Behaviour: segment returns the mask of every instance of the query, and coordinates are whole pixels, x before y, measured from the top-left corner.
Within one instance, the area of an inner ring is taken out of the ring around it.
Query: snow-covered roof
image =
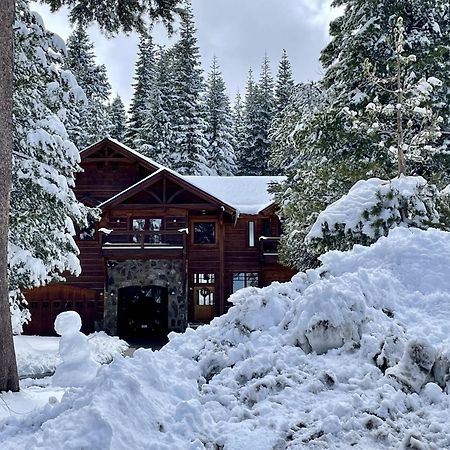
[[[109,141],[117,145],[129,153],[155,166],[158,170],[102,203],[99,208],[122,196],[139,185],[144,183],[158,174],[162,171],[166,171],[196,187],[202,191],[236,210],[237,214],[257,214],[269,206],[274,203],[273,195],[268,192],[269,184],[283,181],[286,177],[278,176],[188,176],[181,175],[173,170],[166,167],[143,155],[120,142],[111,138],[106,138],[90,146],[80,152],[81,155],[94,146],[104,141]]]
[[[256,214],[272,204],[274,202],[273,195],[268,192],[268,188],[269,184],[283,181],[286,177],[278,176],[232,176],[228,177],[214,176],[183,176],[182,178],[207,193],[219,199],[233,207],[241,214]]]

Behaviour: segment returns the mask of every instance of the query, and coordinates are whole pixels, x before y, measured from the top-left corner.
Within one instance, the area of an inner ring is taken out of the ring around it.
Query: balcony
[[[153,256],[160,255],[177,257],[181,257],[186,247],[186,234],[184,230],[173,230],[169,231],[113,231],[108,234],[101,232],[102,248],[104,256],[110,256],[117,255],[130,257],[131,256],[140,255]]]
[[[274,237],[260,236],[259,240],[260,242],[260,252],[261,258],[265,263],[269,264],[273,264],[278,262],[278,249],[280,237]]]

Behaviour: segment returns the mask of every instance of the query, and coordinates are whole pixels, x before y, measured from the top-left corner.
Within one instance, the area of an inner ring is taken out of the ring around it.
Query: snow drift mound
[[[171,335],[169,344],[159,352],[139,351],[133,359],[120,359],[101,369],[97,378],[85,389],[71,391],[59,404],[49,404],[46,409],[26,418],[15,418],[0,424],[0,440],[5,448],[84,448],[224,449],[235,450],[246,448],[261,450],[310,448],[426,448],[433,449],[450,448],[450,403],[447,393],[450,374],[450,233],[397,228],[370,247],[356,247],[350,252],[331,252],[322,256],[323,267],[296,275],[290,283],[275,283],[264,289],[249,288],[239,291],[232,298],[234,305],[227,314],[198,329]]]

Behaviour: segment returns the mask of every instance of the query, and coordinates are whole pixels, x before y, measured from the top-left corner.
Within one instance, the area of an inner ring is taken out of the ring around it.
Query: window
[[[259,278],[258,273],[249,273],[244,272],[240,273],[233,273],[233,293],[242,288],[251,286],[258,287],[259,283]]]
[[[132,222],[132,230],[137,233],[135,235],[134,233],[133,238],[132,237],[133,242],[137,243],[141,241],[141,234],[140,232],[145,230],[145,219],[133,219]]]
[[[214,288],[202,287],[200,288],[196,288],[194,289],[195,297],[196,304],[200,306],[213,306],[214,304]]]
[[[270,219],[264,219],[263,222],[263,236],[268,237],[269,237],[272,235],[271,228],[271,224]]]
[[[193,244],[216,244],[216,239],[215,222],[194,222]]]
[[[136,243],[141,242],[141,238],[142,232],[149,232],[151,233],[146,233],[145,242],[153,243],[158,244],[162,242],[160,233],[163,227],[163,219],[159,218],[132,218],[132,230],[137,233],[134,233],[132,241]]]
[[[249,221],[248,224],[248,246],[250,247],[254,247],[255,245],[255,222],[253,221]]]
[[[215,274],[211,273],[195,273],[194,276],[194,284],[214,284],[215,282]]]

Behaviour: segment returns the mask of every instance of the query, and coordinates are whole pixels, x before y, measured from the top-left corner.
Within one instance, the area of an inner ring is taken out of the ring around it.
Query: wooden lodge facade
[[[80,152],[83,173],[77,174],[75,192],[80,201],[101,211],[101,220],[85,230],[79,230],[76,239],[80,252],[81,273],[80,277],[68,276],[64,282],[29,291],[26,295],[33,320],[24,328],[27,334],[52,334],[55,316],[65,310],[77,310],[83,319],[83,331],[88,332],[101,329],[122,336],[147,337],[164,334],[171,330],[182,331],[190,324],[204,323],[225,312],[229,305],[226,298],[243,286],[265,286],[274,281],[288,281],[294,272],[279,264],[277,258],[277,248],[280,232],[280,223],[275,213],[276,208],[267,192],[267,183],[277,177],[196,177],[182,176],[156,163],[113,140],[106,139]]]

